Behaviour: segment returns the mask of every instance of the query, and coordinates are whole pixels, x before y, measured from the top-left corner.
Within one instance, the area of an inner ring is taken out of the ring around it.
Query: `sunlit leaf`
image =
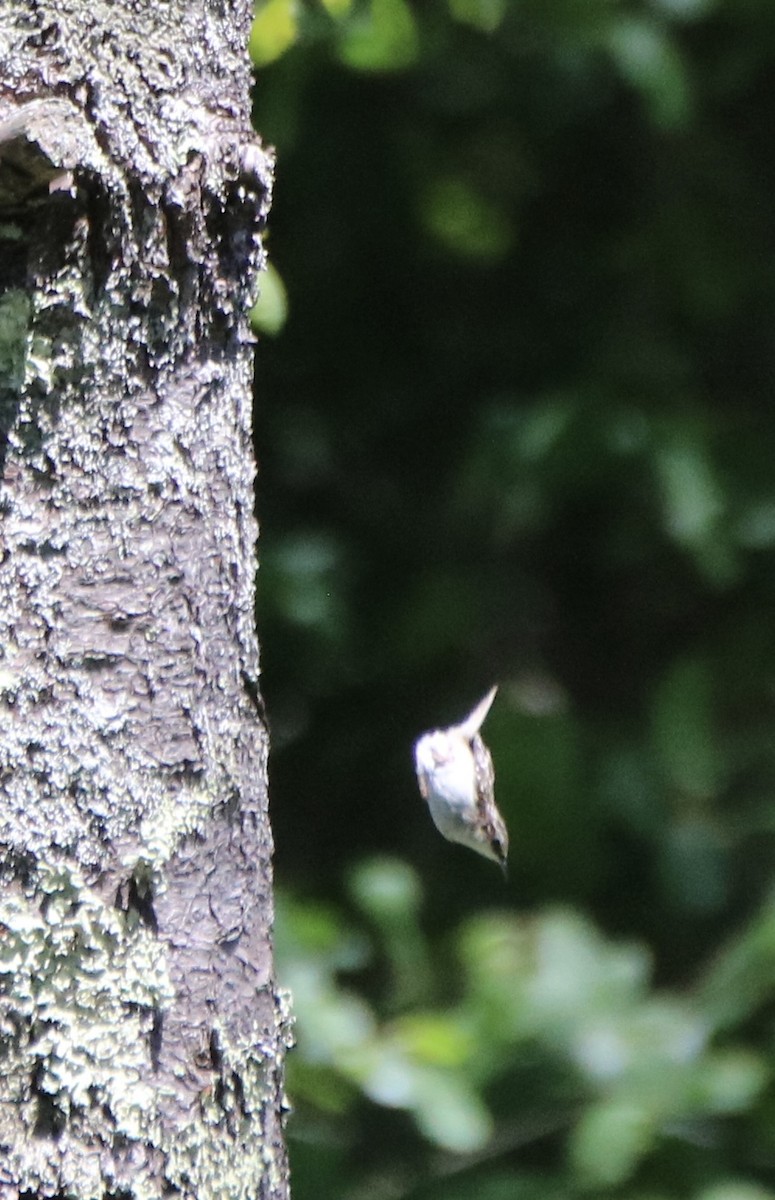
[[[351,11],[353,4],[353,0],[319,0],[329,15],[335,19],[340,19],[344,17]]]
[[[265,66],[279,58],[294,44],[298,35],[298,0],[267,0],[257,8],[249,40],[249,51],[254,64],[259,67]]]
[[[608,1084],[615,1080],[625,1083],[629,1092],[635,1091],[642,1101],[649,1097],[658,1105],[668,1090],[667,1080],[672,1078],[673,1084],[667,1104],[682,1102],[675,1085],[684,1068],[694,1066],[707,1047],[708,1029],[701,1016],[684,1004],[650,998],[623,1010],[616,1005],[592,1018],[589,1022],[581,1021],[572,1048],[575,1059],[590,1077]],[[695,1076],[685,1071],[687,1089]]]
[[[404,1017],[395,1023],[395,1034],[402,1044],[420,1061],[438,1066],[459,1067],[470,1058],[476,1043],[462,1022],[444,1014],[418,1012]]]
[[[404,1108],[413,1108],[418,1102],[420,1083],[425,1068],[393,1042],[375,1039],[353,1048],[354,1052],[348,1055],[345,1064],[352,1077],[358,1079],[366,1095],[375,1102],[389,1107]]]
[[[260,278],[260,291],[259,296],[250,313],[251,324],[255,330],[273,336],[277,335],[285,324],[288,313],[287,295],[283,281],[273,264],[269,263]]]
[[[595,1010],[605,1010],[629,1000],[639,993],[648,972],[648,957],[640,947],[607,945],[579,914],[560,911],[547,914],[535,925],[535,963],[529,989],[537,1019],[555,1027],[558,1032],[582,1019],[587,1020]]]
[[[367,0],[342,26],[338,43],[338,54],[346,66],[363,71],[391,71],[405,68],[415,63],[419,48],[417,28],[412,10],[406,0]]]

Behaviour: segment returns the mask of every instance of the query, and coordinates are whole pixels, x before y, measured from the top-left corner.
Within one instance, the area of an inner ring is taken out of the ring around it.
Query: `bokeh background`
[[[298,1043],[288,1064],[294,1200],[556,1200],[603,1195],[631,1200],[764,1200],[775,1195],[775,4],[756,0],[259,0],[252,37],[256,127],[279,153],[269,244],[271,267],[254,319],[259,335],[256,424],[262,533],[258,613],[273,741],[271,783],[278,891],[277,952],[281,981],[294,992]],[[508,882],[491,863],[439,838],[417,793],[410,747],[420,731],[461,718],[494,681],[501,691],[485,727],[513,845]]]

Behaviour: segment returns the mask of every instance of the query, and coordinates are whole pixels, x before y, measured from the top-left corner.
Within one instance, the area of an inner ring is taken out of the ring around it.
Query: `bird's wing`
[[[429,794],[429,786],[427,772],[419,768],[416,768],[416,772],[420,793],[423,799],[427,801]]]
[[[482,827],[501,858],[501,864],[505,865],[508,852],[508,834],[505,824],[496,807],[494,796],[494,769],[491,755],[480,735],[476,733],[471,742],[475,768],[476,799]]]

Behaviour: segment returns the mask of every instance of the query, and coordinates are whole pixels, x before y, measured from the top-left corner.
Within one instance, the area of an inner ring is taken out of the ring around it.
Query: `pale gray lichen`
[[[44,1182],[25,1150],[31,1130],[44,1120],[63,1129],[88,1129],[91,1113],[104,1108],[111,1112],[111,1126],[120,1137],[158,1141],[158,1094],[147,1078],[147,1044],[155,1019],[173,1002],[174,994],[165,961],[164,948],[147,928],[132,922],[93,891],[77,867],[62,858],[41,864],[33,882],[23,891],[11,891],[0,897],[0,924],[5,932],[0,942],[0,1035],[3,1039],[4,1069],[0,1089],[0,1141],[13,1147],[12,1155],[29,1186]],[[74,1161],[82,1162],[80,1152],[73,1146]],[[63,1146],[67,1147],[69,1134],[62,1132]],[[100,1120],[93,1133],[96,1145]],[[19,1116],[24,1133],[20,1140]]]

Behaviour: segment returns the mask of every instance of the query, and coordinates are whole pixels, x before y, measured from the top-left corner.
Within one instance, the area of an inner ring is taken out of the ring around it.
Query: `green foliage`
[[[404,68],[415,62],[418,53],[417,32],[412,10],[404,0],[369,0],[368,5],[361,5],[343,31],[339,41],[339,56],[345,66],[362,71],[388,71]]]
[[[251,324],[256,331],[274,336],[280,333],[287,318],[287,295],[283,281],[273,264],[269,263],[261,278],[259,296],[251,311]]]
[[[394,71],[408,67],[416,61],[419,48],[417,27],[412,7],[404,0],[362,0],[355,4],[350,0],[319,0],[332,24],[328,29],[318,22],[317,5],[311,3],[303,8],[300,0],[264,0],[258,3],[249,46],[253,61],[258,68],[273,62],[296,44],[304,28],[311,41],[321,36],[333,39],[338,57],[347,68],[368,72]]]
[[[649,957],[640,946],[608,943],[579,912],[551,908],[531,918],[504,911],[469,917],[455,934],[452,950],[458,981],[450,991],[450,977],[433,966],[419,926],[420,883],[404,862],[383,859],[360,864],[351,887],[360,915],[357,933],[341,916],[282,899],[278,925],[278,961],[281,975],[293,987],[299,1031],[298,1055],[290,1061],[289,1086],[298,1103],[343,1120],[364,1095],[381,1106],[407,1110],[427,1140],[447,1152],[500,1156],[502,1141],[522,1129],[519,1144],[528,1145],[556,1125],[566,1143],[567,1167],[557,1170],[557,1186],[568,1169],[579,1192],[625,1184],[645,1165],[667,1155],[671,1138],[690,1142],[710,1136],[713,1120],[748,1111],[763,1094],[773,1075],[765,1048],[727,1038],[721,1006],[701,1003],[710,985],[676,995],[652,988]],[[341,983],[343,973],[364,973],[379,955],[389,979],[372,1002]],[[407,960],[414,959],[415,973],[407,990]],[[374,1196],[393,1193],[372,1183]],[[492,1096],[500,1096],[497,1117]]]
[[[292,34],[256,79],[256,125],[279,150],[271,255],[291,298],[259,356],[257,424],[263,532],[259,603],[265,689],[273,719],[273,814],[281,887],[277,934],[280,980],[294,990],[298,1037],[289,1076],[295,1199],[550,1200],[606,1195],[621,1200],[751,1200],[775,1195],[775,1067],[771,1022],[775,969],[775,418],[774,92],[775,25],[769,0],[428,0],[297,0]],[[507,885],[489,864],[439,839],[415,790],[410,743],[424,728],[458,719],[493,680],[502,685],[486,729],[513,846]],[[268,59],[254,31],[255,63]]]
[[[251,33],[249,47],[252,58],[256,66],[265,66],[283,55],[288,48],[296,41],[298,30],[297,0],[266,0],[257,13]]]

